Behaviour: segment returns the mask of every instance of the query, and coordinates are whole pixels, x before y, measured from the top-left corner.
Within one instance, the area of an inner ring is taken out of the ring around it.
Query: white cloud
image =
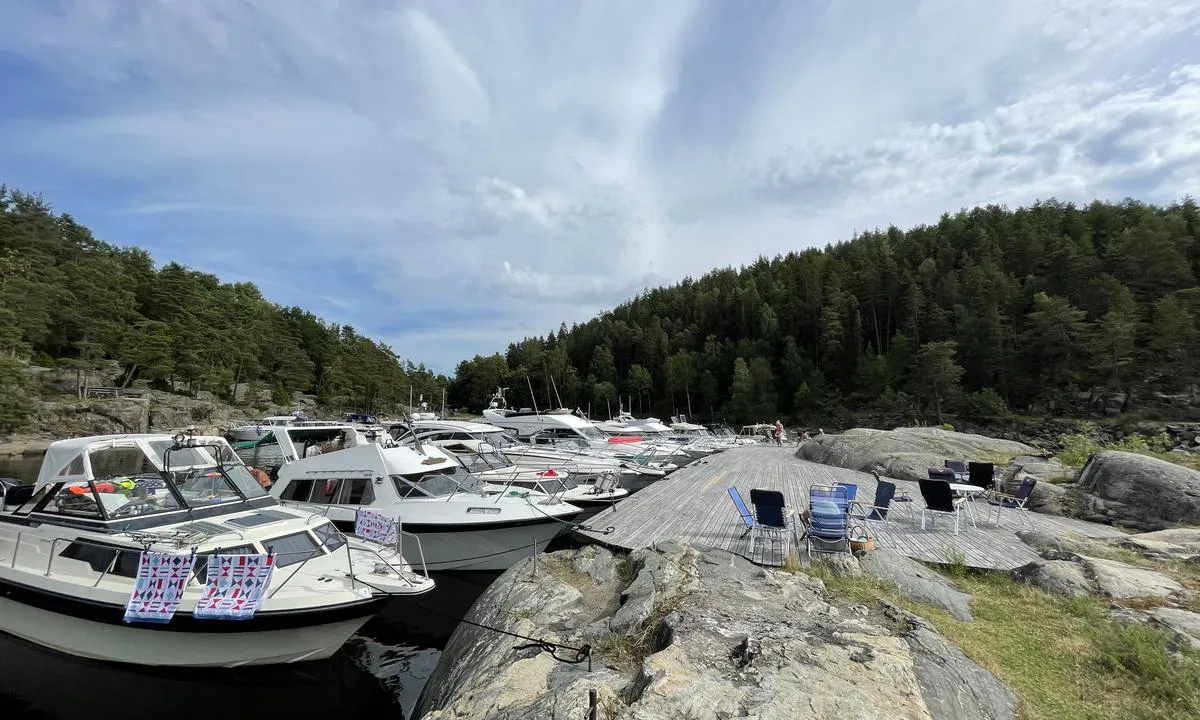
[[[934,221],[941,212],[983,202],[1022,203],[1051,196],[1078,201],[1131,194],[1166,202],[1200,185],[1200,5],[1162,0],[842,3],[741,4],[714,0],[639,2],[414,2],[85,0],[52,4],[0,0],[0,12],[17,31],[0,35],[0,68],[13,101],[0,111],[4,181],[44,192],[110,240],[143,244],[163,259],[180,256],[203,268],[254,276],[274,300],[306,306],[389,340],[403,356],[449,371],[457,360],[594,314],[651,285],[789,250],[835,241],[872,226]]]

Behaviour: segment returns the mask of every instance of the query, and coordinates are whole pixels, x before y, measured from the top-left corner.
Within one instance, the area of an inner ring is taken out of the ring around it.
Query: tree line
[[[90,372],[119,363],[120,372],[106,381],[122,387],[140,381],[166,390],[207,391],[230,400],[241,382],[272,389],[277,405],[290,406],[293,391],[312,393],[323,403],[379,413],[409,399],[410,386],[427,397],[439,396],[449,380],[399,357],[389,346],[360,335],[351,325],[329,324],[299,307],[283,307],[270,302],[251,283],[223,283],[214,275],[195,271],[173,262],[158,268],[146,250],[103,243],[65,212],[56,214],[42,198],[0,186],[0,427],[18,427],[28,410],[32,391],[20,370],[26,362]]]
[[[1014,411],[1042,415],[1108,404],[1127,410],[1169,394],[1195,393],[1200,379],[1200,211],[1190,196],[1165,208],[1132,200],[1077,205],[1050,200],[1015,210],[993,205],[941,216],[936,224],[871,231],[827,247],[793,252],[737,269],[725,268],[664,288],[654,289],[590,321],[510,344],[506,352],[460,362],[449,391],[452,403],[478,410],[497,386],[509,386],[510,404],[577,407],[603,418],[619,406],[664,417],[680,412],[733,422],[837,419],[865,409],[940,422],[948,412],[985,417]]]

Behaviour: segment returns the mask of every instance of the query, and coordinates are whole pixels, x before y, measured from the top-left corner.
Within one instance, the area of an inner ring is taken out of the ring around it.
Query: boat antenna
[[[425,450],[418,436],[417,429],[414,425],[412,419],[407,410],[402,406],[400,406],[400,411],[404,417],[406,422],[413,437],[413,442],[414,448],[420,455],[425,456],[426,454]]]
[[[562,407],[563,403],[557,389],[556,384],[554,380],[553,375],[550,376],[551,383],[554,389],[554,393],[560,407]]]
[[[536,399],[529,376],[526,375],[527,384],[531,395],[531,400],[533,405],[533,409],[536,414],[538,411],[536,403]]]

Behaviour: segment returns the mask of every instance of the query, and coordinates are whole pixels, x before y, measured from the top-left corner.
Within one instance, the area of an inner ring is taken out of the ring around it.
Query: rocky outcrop
[[[729,552],[667,545],[634,552],[619,562],[606,550],[592,546],[541,556],[534,579],[531,560],[514,565],[483,594],[466,618],[471,622],[574,647],[592,645],[592,666],[559,662],[535,644],[463,623],[451,638],[413,716],[426,720],[585,717],[589,690],[596,690],[600,718],[658,720],[687,717],[754,717],[762,720],[843,717],[868,718],[1015,718],[1017,700],[1011,691],[923,621],[893,607],[882,611],[833,598],[820,580],[804,574],[762,569]],[[572,650],[559,649],[559,657],[574,659]]]
[[[1200,558],[1200,528],[1175,528],[1129,536],[1121,540],[1121,546],[1152,558],[1164,560],[1178,560],[1186,562],[1197,562]]]
[[[1085,574],[1083,569],[1078,563],[1066,560],[1038,560],[1015,569],[1010,573],[1014,579],[1042,589],[1052,594],[1070,597],[1083,597],[1093,594],[1096,590],[1094,584]]]
[[[1150,623],[1166,629],[1175,636],[1177,646],[1189,645],[1200,649],[1200,615],[1195,612],[1196,573],[1192,572],[1179,573],[1180,561],[1192,561],[1200,547],[1200,528],[1181,528],[1152,533],[1100,540],[1068,536],[1055,536],[1035,531],[1019,531],[1017,535],[1043,557],[1011,572],[1013,578],[1054,594],[1073,597],[1090,596],[1106,599],[1114,618],[1126,622]]]
[[[1078,484],[1083,493],[1083,517],[1088,520],[1113,523],[1144,530],[1160,530],[1171,524],[1200,524],[1200,472],[1150,457],[1126,452],[1107,451],[1093,454],[1079,474]]]
[[[221,435],[235,422],[249,419],[248,413],[261,411],[230,406],[214,399],[210,393],[203,393],[197,398],[154,390],[144,390],[140,397],[66,399],[38,402],[30,422],[19,434],[0,439],[0,455],[29,455],[43,453],[51,441],[69,437],[128,433],[167,432],[193,427],[200,433]]]
[[[1032,447],[1022,443],[927,427],[915,427],[884,430],[856,428],[837,435],[820,435],[802,444],[797,452],[797,458],[867,472],[873,471],[888,477],[914,481],[926,478],[928,469],[942,467],[946,459],[985,461],[1005,465],[1015,456],[1034,455],[1038,452]]]
[[[928,567],[891,549],[881,547],[863,555],[859,561],[864,570],[874,576],[892,583],[903,594],[910,599],[944,609],[958,620],[967,621],[973,620],[969,605],[971,596],[954,587],[944,576]]]

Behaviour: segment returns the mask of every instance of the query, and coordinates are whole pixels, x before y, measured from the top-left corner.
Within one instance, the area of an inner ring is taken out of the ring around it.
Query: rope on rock
[[[472,621],[462,617],[458,621],[462,623],[522,640],[528,641],[528,644],[514,646],[513,650],[522,650],[536,648],[548,653],[556,660],[568,664],[582,664],[585,660],[588,664],[588,672],[592,672],[591,653],[591,644],[585,644],[581,647],[575,647],[549,641],[542,638],[536,638],[528,636]],[[559,651],[569,651],[575,654],[573,658],[560,656]],[[448,618],[453,618],[448,614],[442,613],[432,608],[425,607],[423,608],[444,616]]]
[[[550,515],[539,508],[535,504],[530,501],[528,492],[521,496],[535,511],[550,519],[576,529],[603,535],[607,535],[615,532],[615,526],[608,526],[602,530],[587,525],[566,520]]]

